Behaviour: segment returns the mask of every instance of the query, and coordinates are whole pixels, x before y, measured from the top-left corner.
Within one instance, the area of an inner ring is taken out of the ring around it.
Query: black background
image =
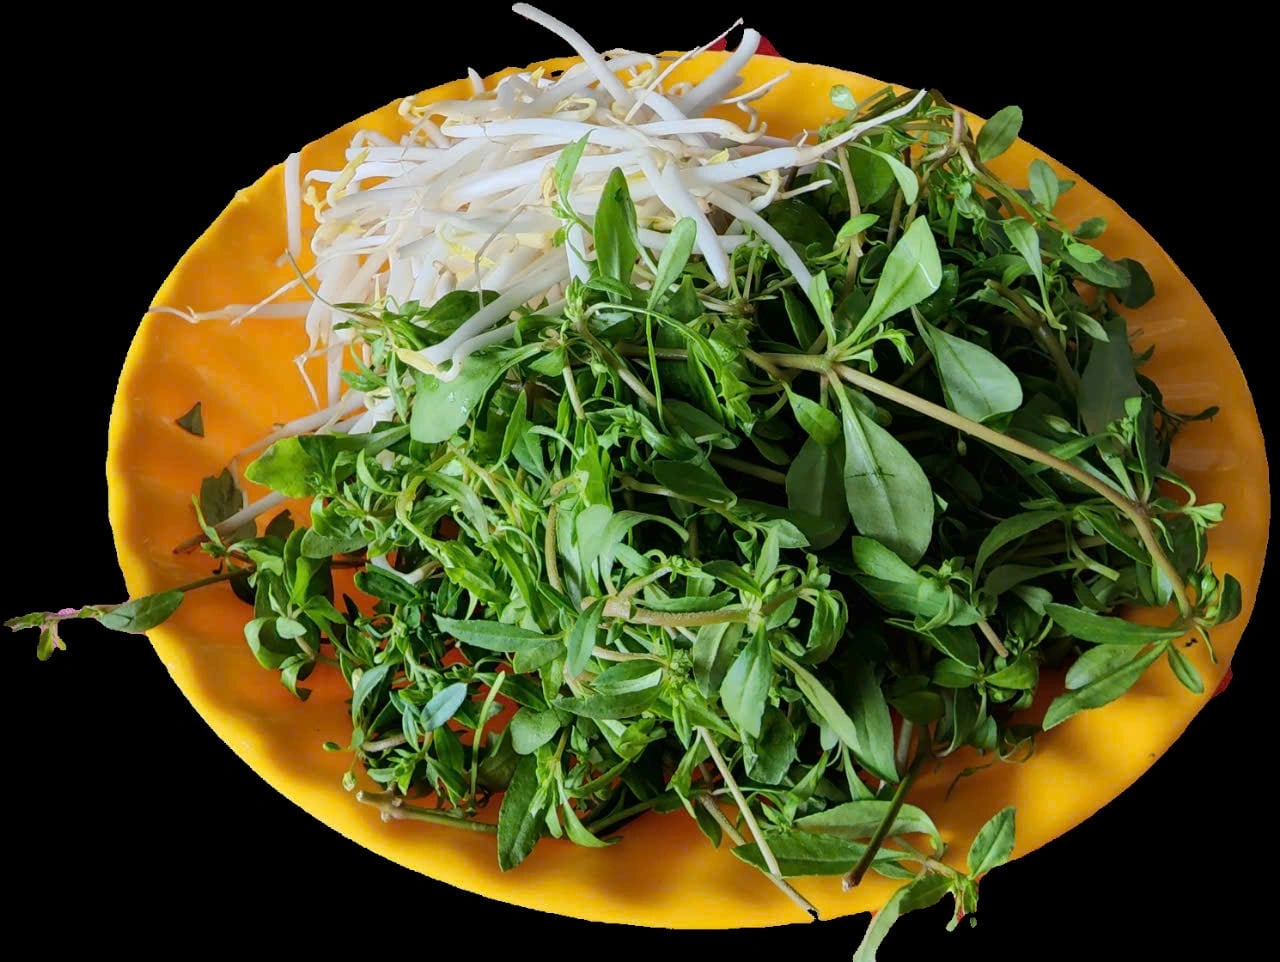
[[[105,13],[61,25],[58,55],[20,82],[9,147],[10,199],[31,214],[8,228],[22,250],[9,256],[7,564],[0,615],[123,597],[107,521],[103,465],[110,397],[138,318],[174,262],[238,189],[296,147],[382,103],[459,75],[470,64],[482,73],[568,51],[497,4],[468,3],[447,14],[425,3],[339,16],[221,12],[141,26]],[[439,935],[453,932],[490,956],[546,949],[610,958],[679,955],[848,959],[866,916],[806,927],[722,933],[627,930],[547,916],[485,900],[410,873],[349,843],[269,788],[204,726],[143,641],[73,625],[70,652],[38,666],[26,635],[0,648],[7,688],[20,696],[5,737],[6,875],[21,891],[10,918],[48,938],[92,931],[103,946],[173,944],[173,924],[187,946],[240,941],[265,926],[283,946],[440,954]],[[908,86],[932,85],[980,115],[1017,101],[1027,113],[1023,135],[1118,200],[1157,237],[1205,296],[1237,350],[1269,426],[1263,329],[1274,326],[1274,265],[1264,227],[1269,161],[1250,159],[1262,43],[1229,24],[1163,16],[1157,28],[1057,22],[1033,24],[970,8],[940,18],[848,5],[804,4],[752,20],[785,56],[857,70]],[[1271,639],[1259,615],[1246,636],[1229,693],[1209,704],[1181,741],[1123,796],[1069,835],[984,881],[980,926],[947,936],[944,909],[909,921],[888,942],[887,958],[946,951],[955,957],[1126,958],[1137,951],[1180,958],[1213,947],[1226,951],[1264,930],[1268,867],[1273,738],[1265,726]],[[598,47],[685,48],[715,36],[739,10],[649,3],[622,12],[626,26],[607,26],[610,4],[567,15]],[[663,885],[663,865],[653,865],[652,884]]]

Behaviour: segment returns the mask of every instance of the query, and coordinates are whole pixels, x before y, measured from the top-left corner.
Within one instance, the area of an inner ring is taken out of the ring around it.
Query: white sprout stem
[[[269,434],[238,452],[235,459],[265,447],[279,440],[321,430],[362,406],[364,402],[363,395],[352,390],[337,403],[323,410],[307,415],[284,424]]]
[[[705,79],[693,87],[680,101],[688,114],[698,115],[720,100],[741,81],[737,74],[755,54],[761,39],[760,32],[747,27],[736,51]]]
[[[236,512],[226,519],[214,526],[216,531],[221,534],[231,531],[243,524],[260,516],[287,501],[286,495],[273,491]]]
[[[440,380],[445,382],[453,380],[461,372],[463,363],[470,355],[487,347],[510,339],[515,333],[518,327],[517,323],[513,322],[498,328],[494,329],[469,339],[459,346],[451,358],[452,364],[448,370],[439,372],[436,376]]]
[[[761,98],[775,86],[791,76],[791,71],[787,70],[768,80],[749,91],[721,101],[720,104],[724,106],[750,102]]]
[[[670,234],[645,228],[639,228],[638,235],[641,243],[651,251],[660,252],[670,243]],[[748,236],[744,234],[727,234],[717,236],[718,244],[726,253],[730,253],[749,240]]]
[[[286,496],[278,492],[272,492],[250,504],[213,526],[216,533],[221,536],[273,509],[288,500]],[[175,554],[191,551],[207,540],[207,536],[203,532],[185,540],[173,549]]]
[[[256,305],[232,304],[214,310],[197,312],[190,309],[183,309],[160,305],[154,305],[148,308],[148,313],[173,315],[193,324],[211,320],[230,321],[234,322],[252,316],[267,319],[298,319],[306,317],[311,305],[307,302],[298,301],[279,304],[261,304]]]
[[[669,165],[660,173],[651,160],[644,158],[641,162],[641,167],[651,185],[664,204],[679,216],[693,219],[696,229],[697,245],[716,281],[722,287],[729,287],[731,268],[729,261],[706,215],[682,183],[673,166]]]
[[[746,205],[740,203],[718,190],[712,190],[708,197],[713,204],[751,228],[773,248],[807,297],[811,296],[812,276],[799,256],[787,241],[759,214]]]
[[[675,69],[694,57],[702,54],[713,45],[725,39],[732,30],[743,23],[743,18],[739,18],[724,31],[707,43],[682,54],[669,64],[664,70],[649,81],[638,95],[635,103],[624,118],[624,123],[630,123],[638,109],[642,106],[650,92],[659,87]]]
[[[526,3],[518,3],[512,6],[513,12],[538,24],[563,39],[582,59],[604,88],[618,103],[629,105],[631,101],[629,92],[597,51],[576,31],[561,21]]]
[[[553,255],[555,261],[543,267],[522,283],[516,285],[482,308],[445,340],[418,353],[427,361],[438,366],[452,356],[458,347],[477,334],[484,332],[516,308],[548,290],[557,283],[564,280],[568,274],[567,264],[558,255]]]
[[[598,80],[585,63],[575,65],[568,70],[556,81],[544,90],[534,102],[525,106],[521,113],[535,114],[545,114],[551,112],[556,106],[581,93],[591,84]],[[650,61],[649,55],[641,54],[629,54],[605,61],[607,66],[613,73]]]
[[[574,223],[567,230],[565,247],[568,259],[571,278],[584,282],[590,279],[591,272],[590,264],[586,258],[586,235],[580,224]]]

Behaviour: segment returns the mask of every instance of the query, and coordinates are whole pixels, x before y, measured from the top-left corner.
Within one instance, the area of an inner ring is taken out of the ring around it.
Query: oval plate
[[[671,928],[731,928],[797,922],[797,911],[766,879],[722,849],[713,849],[684,814],[644,817],[626,828],[622,844],[600,850],[547,841],[515,872],[499,872],[491,836],[408,822],[384,822],[339,785],[349,756],[321,751],[327,739],[345,745],[351,735],[346,686],[333,671],[313,675],[311,699],[300,703],[258,665],[242,639],[247,610],[224,585],[193,594],[170,621],[150,633],[152,644],[180,689],[217,734],[266,781],[308,812],[360,845],[415,871],[491,898],[582,919]],[[1153,279],[1158,297],[1128,316],[1136,347],[1160,346],[1144,371],[1156,381],[1174,410],[1222,406],[1211,426],[1192,422],[1177,438],[1172,461],[1205,502],[1227,503],[1226,520],[1211,533],[1209,556],[1217,572],[1235,574],[1244,591],[1242,616],[1214,632],[1221,663],[1211,666],[1202,644],[1187,651],[1206,680],[1206,696],[1191,695],[1163,668],[1152,669],[1124,699],[1074,718],[1040,738],[1031,763],[998,765],[946,788],[972,758],[951,760],[918,783],[910,798],[933,815],[958,864],[981,823],[1005,804],[1018,806],[1018,855],[1032,851],[1089,817],[1135,781],[1176,739],[1217,688],[1254,606],[1271,508],[1260,424],[1239,364],[1205,303],[1160,246],[1110,199],[1051,159],[1059,174],[1077,181],[1054,210],[1068,224],[1101,215],[1110,225],[1098,244],[1107,254],[1140,259]],[[299,322],[251,320],[235,327],[216,321],[193,326],[175,317],[149,314],[142,321],[125,362],[112,412],[107,466],[110,516],[120,563],[131,597],[161,590],[208,571],[199,556],[175,556],[171,549],[196,531],[190,500],[203,477],[221,472],[234,453],[313,406],[291,362],[307,343]],[[278,260],[286,246],[282,168],[278,165],[238,195],[177,264],[152,303],[200,310],[258,301],[293,276]],[[827,92],[841,82],[860,100],[885,84],[831,68],[757,56],[742,72],[748,88],[789,69],[792,74],[757,105],[771,133],[787,136],[814,129],[834,115]],[[828,918],[878,909],[897,883],[873,876],[845,895],[836,879],[802,879],[796,884]],[[312,143],[302,152],[302,169],[339,168],[352,134],[362,127],[397,137],[405,131],[395,102]],[[1014,184],[1024,184],[1029,162],[1044,155],[1020,141],[991,166]],[[676,72],[671,79],[699,80],[724,60],[724,53],[706,53]],[[175,426],[173,418],[202,400],[206,435],[198,439]],[[468,96],[469,82],[456,81],[423,94],[432,99]],[[666,865],[664,885],[651,884],[651,865]],[[565,69],[574,59],[543,61],[547,69]],[[294,504],[294,516],[306,518],[306,505]]]

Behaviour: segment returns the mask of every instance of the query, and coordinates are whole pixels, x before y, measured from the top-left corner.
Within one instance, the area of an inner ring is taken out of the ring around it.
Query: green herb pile
[[[201,523],[219,573],[183,588],[130,602],[15,618],[10,627],[39,627],[41,658],[60,646],[59,621],[88,616],[115,630],[144,631],[169,616],[189,588],[226,579],[254,608],[243,633],[254,656],[299,697],[312,670],[340,671],[351,687],[352,734],[347,788],[373,781],[355,796],[387,816],[494,832],[500,866],[513,869],[547,836],[604,847],[639,815],[685,809],[703,831],[806,905],[784,877],[835,874],[854,885],[868,869],[905,882],[858,952],[868,960],[898,914],[954,894],[958,919],[976,907],[978,878],[1012,853],[1013,809],[993,814],[961,872],[941,863],[942,845],[928,814],[904,802],[916,773],[963,749],[1011,762],[1029,757],[1039,732],[1118,697],[1159,660],[1194,692],[1203,684],[1181,648],[1240,611],[1240,586],[1204,563],[1206,533],[1223,515],[1167,470],[1171,440],[1188,416],[1169,412],[1129,344],[1121,311],[1154,295],[1140,264],[1109,259],[1091,244],[1106,224],[1060,222],[1054,204],[1072,185],[1036,160],[1024,190],[999,181],[985,165],[1016,139],[1021,112],[1005,108],[973,138],[958,111],[934,92],[912,113],[847,146],[807,177],[831,183],[771,205],[765,217],[801,254],[815,284],[801,291],[758,239],[733,251],[734,282],[724,290],[692,259],[693,222],[679,222],[656,264],[640,245],[626,180],[615,170],[591,224],[562,202],[559,216],[593,232],[597,256],[589,282],[572,282],[563,309],[520,311],[516,341],[474,354],[448,384],[406,365],[404,356],[445,338],[495,293],[453,292],[434,304],[345,305],[371,359],[345,374],[351,388],[393,397],[397,416],[367,436],[309,435],[278,441],[245,470],[249,479],[312,504],[308,527],[280,515],[262,532],[214,527],[243,503],[231,474],[205,482]],[[839,86],[831,99],[848,114],[822,131],[824,139],[906,101],[886,90],[859,105]],[[1066,687],[1041,718],[1028,713],[1043,669],[1067,668]],[[1144,627],[1116,616],[1118,608],[1171,605],[1166,625]],[[565,151],[554,173],[563,198],[584,144]],[[333,590],[337,568],[351,568],[366,605]]]

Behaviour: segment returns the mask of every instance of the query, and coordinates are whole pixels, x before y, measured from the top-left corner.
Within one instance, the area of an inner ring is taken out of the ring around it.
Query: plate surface
[[[763,877],[705,839],[683,813],[644,817],[626,829],[623,843],[604,850],[548,841],[511,874],[498,871],[492,837],[410,822],[384,823],[339,786],[348,756],[322,752],[321,743],[349,739],[348,691],[336,673],[316,672],[310,701],[299,702],[255,662],[241,635],[248,610],[224,585],[194,593],[170,621],[150,633],[152,644],[180,689],[219,736],[271,785],[318,819],[359,844],[401,865],[475,893],[527,907],[584,919],[671,928],[725,928],[797,922],[797,911]],[[1206,696],[1187,693],[1164,666],[1155,666],[1132,692],[1113,704],[1075,717],[1041,738],[1030,764],[996,766],[961,782],[945,800],[946,786],[972,758],[954,759],[919,782],[910,799],[933,815],[958,861],[981,824],[1004,804],[1018,805],[1018,854],[1026,854],[1083,821],[1134,782],[1177,738],[1217,687],[1254,606],[1271,514],[1267,467],[1258,418],[1239,364],[1205,303],[1160,246],[1114,203],[1079,177],[1021,141],[991,166],[1016,185],[1024,184],[1029,163],[1040,156],[1077,183],[1054,211],[1069,223],[1100,215],[1110,226],[1097,245],[1110,255],[1138,258],[1150,272],[1158,294],[1145,308],[1128,312],[1136,349],[1158,344],[1149,372],[1173,409],[1196,410],[1215,402],[1222,409],[1211,425],[1191,423],[1176,440],[1173,466],[1196,488],[1201,501],[1227,504],[1226,520],[1211,533],[1209,557],[1218,573],[1232,572],[1244,588],[1243,615],[1214,633],[1221,664],[1212,666],[1201,644],[1187,651],[1205,678]],[[209,569],[199,556],[174,556],[171,548],[196,531],[190,499],[203,477],[220,472],[231,456],[278,423],[306,414],[313,406],[290,360],[306,346],[300,322],[263,320],[192,325],[172,316],[149,314],[142,321],[127,357],[112,411],[107,465],[110,517],[121,567],[132,596],[164,589]],[[293,276],[277,262],[286,245],[282,169],[278,165],[238,195],[174,268],[152,303],[201,310],[258,300]],[[879,81],[830,68],[758,56],[742,72],[749,87],[790,69],[791,74],[757,105],[772,134],[792,135],[832,118],[828,89],[842,82],[860,99],[883,86]],[[879,908],[896,884],[874,876],[846,895],[836,879],[801,879],[796,885],[830,918]],[[363,127],[398,137],[405,128],[394,103],[335,131],[302,151],[302,169],[339,167],[352,134]],[[206,435],[198,439],[177,428],[173,419],[202,400]],[[699,80],[723,61],[724,53],[706,53],[671,78]],[[467,96],[469,83],[458,80],[422,95],[431,99]],[[544,61],[549,69],[565,68],[573,59]],[[294,504],[295,517],[306,518],[305,505]],[[266,492],[248,485],[251,500]],[[652,866],[663,865],[661,886]]]

